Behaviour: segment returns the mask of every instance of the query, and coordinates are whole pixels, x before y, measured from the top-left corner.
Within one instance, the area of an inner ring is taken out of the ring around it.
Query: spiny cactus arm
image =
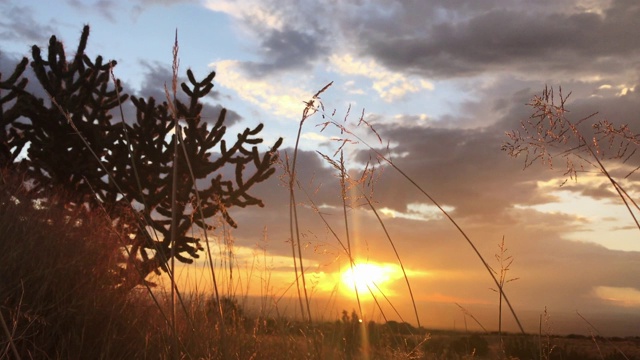
[[[28,64],[28,58],[23,58],[21,62],[17,64],[13,72],[9,77],[2,81],[2,74],[0,74],[0,89],[9,91],[7,92],[0,92],[0,168],[4,168],[13,165],[19,154],[27,142],[23,133],[16,124],[21,115],[20,103],[21,101],[16,98],[31,95],[24,90],[28,82],[27,78],[21,78]],[[7,109],[4,107],[9,105],[14,100],[16,101]]]
[[[8,95],[2,96],[1,103],[5,103],[13,99],[17,94],[22,92],[26,86],[28,79],[26,78],[21,78],[19,83],[16,83],[25,71],[27,66],[29,62],[25,56],[17,65],[12,74],[5,80],[0,82],[0,89],[11,90]],[[2,80],[2,75],[0,72],[0,80]]]

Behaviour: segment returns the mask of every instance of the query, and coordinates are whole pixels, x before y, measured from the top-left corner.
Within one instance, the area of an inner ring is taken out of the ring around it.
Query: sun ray
[[[365,263],[358,263],[342,272],[341,278],[342,282],[345,286],[344,289],[349,295],[354,296],[356,289],[361,296],[366,296],[372,292],[375,294],[382,292],[388,296],[392,293],[388,286],[394,281],[402,277],[400,268],[394,264],[378,264],[371,262]]]

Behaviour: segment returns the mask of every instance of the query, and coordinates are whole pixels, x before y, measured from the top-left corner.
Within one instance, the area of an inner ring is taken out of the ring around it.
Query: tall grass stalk
[[[139,176],[136,163],[133,159],[133,151],[130,139],[128,133],[122,104],[120,101],[120,93],[117,84],[118,83],[112,67],[110,73],[114,84],[114,88],[118,97],[118,107],[121,117],[127,149],[130,158],[135,180],[144,209],[148,209]],[[172,76],[172,82],[173,102],[165,86],[165,94],[167,98],[167,102],[175,118],[177,118],[177,112],[173,105],[177,98],[178,69],[179,69],[177,30],[176,31],[173,53]],[[176,297],[190,325],[191,330],[195,328],[192,320],[189,315],[185,302],[174,280],[174,271],[175,263],[172,266],[166,269],[172,288],[172,298]],[[144,217],[138,219],[138,226],[148,234],[149,227],[153,232],[153,236],[156,240],[158,236],[156,229],[148,224],[146,217],[151,215],[147,213]],[[155,305],[169,323],[169,320],[164,313],[159,302],[146,281],[143,282]],[[104,167],[95,153],[93,155],[120,193],[124,196],[118,184]],[[63,111],[64,114],[77,133],[86,144],[88,149],[93,152],[79,132],[74,126],[70,117],[67,113]],[[166,259],[163,252],[158,248],[158,242],[153,242],[156,252],[161,255],[161,260],[166,264]],[[134,268],[141,278],[144,276],[140,270],[136,262],[133,262]],[[195,179],[191,166],[187,157],[185,155],[186,160],[192,179]],[[178,139],[183,150],[186,151],[181,137]],[[129,258],[131,258],[131,254],[126,246],[124,248]],[[172,327],[173,336],[177,336],[177,329]],[[200,204],[199,195],[196,191],[198,202]],[[181,136],[180,131],[176,131],[176,135]],[[103,212],[108,215],[106,209],[103,208]],[[61,106],[57,107],[62,111]],[[206,229],[204,235],[207,236]],[[85,182],[90,186],[89,182]],[[94,196],[97,196],[94,191]]]
[[[332,119],[331,116],[323,114],[323,119],[326,115],[330,119],[323,124],[323,130],[329,125],[333,125],[342,133],[352,137],[376,154],[377,158],[388,164],[408,181],[417,189],[430,200],[458,231],[464,238],[471,247],[486,269],[498,287],[501,296],[505,301],[510,309],[515,320],[521,332],[524,334],[525,332],[516,314],[493,271],[475,245],[463,230],[448,212],[428,193],[386,156],[372,146],[366,141],[345,126]],[[401,267],[412,301],[417,322],[420,324],[414,297],[407,274],[398,252],[383,222],[379,216],[369,197],[364,193],[364,197],[381,225],[392,247]],[[364,119],[364,110],[359,123],[364,123],[369,126],[380,141],[380,136]],[[319,154],[327,160],[333,163],[335,167],[340,168],[327,155]],[[342,144],[340,150],[349,141],[348,139],[342,139]]]
[[[295,273],[302,318],[305,318],[305,304],[306,306],[307,320],[310,326],[312,321],[309,296],[307,291],[302,252],[302,248],[297,211],[297,205],[295,195],[296,173],[297,157],[302,129],[305,121],[316,112],[314,101],[320,97],[318,96],[331,86],[331,82],[313,96],[306,104],[299,125],[294,148],[293,157],[290,165],[287,157],[285,169],[289,177],[288,187],[290,199],[289,203],[290,211],[290,231],[292,250],[292,255]],[[313,339],[316,357],[320,359],[320,352],[318,340],[314,330],[313,333]],[[302,290],[304,294],[304,304],[300,293],[300,289],[299,277],[302,281]],[[298,264],[296,263],[296,244],[297,248]],[[300,278],[298,275],[298,265],[300,268]]]
[[[179,64],[178,55],[178,32],[176,28],[174,45],[173,49],[172,82],[173,101],[167,99],[169,104],[175,104],[169,107],[173,113],[174,125],[174,153],[172,167],[173,167],[172,188],[171,194],[172,198],[170,246],[171,246],[170,259],[170,264],[171,272],[175,274],[175,248],[177,243],[178,219],[177,208],[178,210],[177,195],[179,148],[179,142],[178,135],[181,131],[176,107],[177,95],[177,81]],[[176,311],[176,298],[175,294],[176,290],[175,276],[170,277],[171,285],[171,315],[173,334],[177,334]],[[177,345],[177,339],[174,337],[172,351],[173,359],[177,360],[179,356]]]
[[[342,242],[321,213],[322,212],[316,211],[342,247],[349,259],[349,265],[353,273],[356,264],[355,259],[351,245],[348,216],[347,211],[347,196],[346,191],[347,183],[355,184],[359,181],[352,179],[346,170],[345,164],[343,147],[347,140],[344,140],[343,144],[335,154],[340,154],[338,162],[326,155],[319,152],[317,153],[333,166],[339,173],[340,188],[346,239],[346,245]],[[422,327],[418,313],[416,302],[404,264],[393,241],[369,196],[360,189],[360,192],[375,215],[384,232],[387,239],[391,245],[402,271],[405,281],[407,285],[418,327]],[[307,104],[303,119],[300,124],[297,139],[299,139],[303,123],[309,115],[316,112],[318,108],[325,109],[319,98],[320,94],[330,87],[333,83],[329,83],[317,93],[313,97]],[[363,319],[363,314],[359,291],[354,282],[354,291],[360,315]],[[376,304],[382,313],[382,309],[373,291],[367,286],[369,291]],[[374,284],[396,313],[400,315],[397,310],[382,291]],[[345,132],[346,128],[339,126],[341,133]],[[349,114],[350,107],[344,119],[346,120]],[[309,194],[305,192],[309,200],[311,200]],[[366,169],[362,176],[366,176]],[[298,140],[296,142],[296,150],[298,145]],[[315,104],[316,100],[320,104]],[[298,182],[298,187],[302,188]]]
[[[504,299],[510,309],[513,316],[520,330],[523,334],[525,333],[524,329],[511,304],[505,292],[499,287],[499,282],[488,264],[473,242],[466,233],[447,211],[428,193],[415,181],[386,156],[376,149],[361,137],[356,134],[345,126],[332,119],[325,124],[325,126],[331,124],[355,139],[376,154],[377,157],[389,165],[416,188],[421,193],[435,205],[438,209],[458,231],[462,235],[465,240],[471,247],[484,266],[496,285],[500,290],[501,295]]]
[[[109,178],[116,188],[119,194],[124,197],[124,193],[117,181],[113,178],[111,174],[108,170],[104,165],[97,154],[93,150],[82,134],[76,126],[68,112],[61,107],[57,102],[54,97],[49,94],[48,95],[51,101],[66,119],[76,134],[83,142],[88,150],[96,160],[101,168],[105,171],[105,173]],[[153,297],[153,293],[148,283],[143,280],[143,283],[148,291]],[[139,273],[142,274],[140,270],[134,262],[134,266]],[[173,277],[173,273],[169,271],[168,275],[172,278]],[[159,303],[158,303],[154,296],[154,300],[160,309]],[[143,227],[147,224],[138,224],[138,225]],[[125,251],[128,252],[128,248],[125,246]],[[143,221],[146,219],[138,219]],[[105,209],[102,210],[106,213]],[[129,252],[128,255],[132,255]]]
[[[4,354],[8,353],[9,349],[10,350],[16,360],[21,360],[21,358],[18,352],[14,342],[14,337],[10,330],[9,329],[6,321],[1,311],[0,312],[0,324],[2,328],[2,330],[7,339],[8,345],[8,349],[7,349],[2,353]],[[4,355],[1,356],[4,357]]]
[[[345,169],[344,160],[344,154],[343,150],[340,150],[339,172],[340,174],[340,184],[341,198],[346,239],[347,247],[346,249],[349,259],[355,259],[351,246],[350,234],[346,200],[347,200],[346,185],[347,177]],[[357,285],[354,280],[353,285],[354,291],[356,296],[356,300],[359,311],[360,318],[363,319],[363,314],[361,302],[359,293]],[[355,264],[353,260],[349,262],[352,273],[355,273]]]
[[[180,347],[184,347],[179,340],[177,331],[176,310],[176,302],[180,302],[185,314],[188,319],[188,312],[185,304],[178,290],[174,275],[175,265],[175,241],[177,226],[177,217],[175,209],[176,201],[172,200],[173,211],[172,218],[171,263],[167,273],[171,284],[171,299],[170,310],[171,314],[169,320],[173,342],[172,351],[178,351],[178,353],[174,353],[173,357],[177,359]],[[101,161],[99,156],[95,153],[85,138],[76,126],[68,112],[60,106],[52,95],[48,94],[49,98],[52,103],[62,114],[80,139],[114,185],[119,193],[124,196],[124,192]],[[178,52],[177,29],[173,52],[173,75],[172,80],[173,100],[176,101],[177,97],[177,85],[179,61],[177,56]],[[177,159],[180,128],[177,116],[177,112],[171,101],[169,101],[170,108],[174,115],[176,137],[174,152],[174,160],[173,169],[175,180],[177,171]],[[146,288],[158,310],[162,313],[161,307],[155,296],[146,281],[143,282]],[[172,195],[175,195],[177,182],[173,181]],[[122,104],[119,104],[121,115],[123,114]],[[130,257],[131,255],[125,245],[125,251]],[[141,273],[137,268],[137,264],[133,263],[137,270]],[[145,223],[138,226],[146,227]],[[165,88],[168,97],[169,97],[167,89]],[[135,180],[139,183],[137,176]],[[130,149],[130,142],[127,147]],[[124,116],[122,120],[124,124]],[[144,221],[146,219],[138,219]]]
[[[512,255],[506,256],[507,249],[505,246],[505,237],[503,236],[500,244],[498,245],[499,249],[499,253],[495,254],[495,257],[498,262],[500,266],[500,271],[498,275],[498,272],[492,269],[493,273],[499,276],[499,290],[495,289],[490,289],[499,293],[498,325],[498,331],[501,343],[502,345],[502,324],[503,302],[503,298],[501,294],[501,291],[504,287],[506,283],[518,280],[520,278],[511,278],[507,279],[507,274],[510,269],[510,267],[514,260]]]
[[[489,332],[475,316],[469,311],[458,303],[456,301],[455,305],[458,306],[464,315],[465,331],[466,332],[468,332],[467,324],[466,319],[467,316],[471,318],[475,323],[481,327],[484,332],[488,334]]]
[[[226,327],[224,319],[224,313],[220,299],[218,284],[213,261],[207,229],[205,225],[203,228],[203,235],[205,239],[207,257],[216,303],[218,304],[217,308],[220,321],[221,332],[220,341],[220,348],[224,359],[228,359],[227,348],[225,343],[226,333]],[[183,151],[186,164],[193,182],[198,210],[198,213],[201,218],[203,225],[204,223],[205,217],[202,210],[201,201],[195,177],[192,166],[188,158],[186,149],[181,132],[177,132],[178,140]]]
[[[351,256],[346,246],[328,221],[319,209],[306,189],[298,182],[298,186],[305,194],[307,199],[312,207],[323,222],[326,228],[332,235],[341,247],[343,252],[347,255],[351,270],[357,264],[355,259]],[[405,320],[395,306],[374,281],[372,284],[390,306],[394,312],[403,323]],[[367,284],[367,288],[379,311],[380,311],[381,315],[385,322],[389,321],[373,289]]]
[[[310,324],[312,322],[308,295],[306,285],[303,260],[301,252],[301,243],[299,225],[297,210],[297,206],[293,184],[295,181],[296,174],[295,170],[297,157],[298,141],[297,140],[295,145],[292,163],[290,170],[290,225],[290,232],[292,249],[292,253],[296,278],[296,283],[300,305],[301,316],[304,321],[305,317]],[[301,129],[303,120],[300,125],[297,139],[299,139]],[[298,276],[298,266],[300,271],[300,276]],[[302,282],[302,287],[299,283],[300,279]],[[286,169],[290,169],[288,165]],[[302,296],[304,293],[304,299]]]
[[[339,160],[335,161],[328,156],[318,152],[318,154],[330,163],[338,172],[340,190],[342,207],[342,218],[344,222],[346,241],[346,245],[340,239],[313,202],[310,196],[294,177],[297,187],[303,189],[308,199],[312,202],[312,206],[343,249],[349,260],[349,267],[353,273],[356,265],[355,258],[351,244],[351,237],[349,229],[349,219],[347,211],[347,202],[348,198],[347,191],[347,183],[352,187],[359,182],[351,178],[345,166],[343,146],[334,155],[339,154]],[[410,296],[418,327],[421,327],[421,324],[414,295],[411,287],[405,267],[395,245],[388,232],[384,223],[377,212],[370,198],[360,188],[360,191],[382,227],[393,249],[395,255],[400,264],[401,269],[409,290]],[[298,146],[303,122],[312,114],[316,112],[318,108],[323,108],[323,105],[318,96],[327,89],[331,84],[330,82],[308,102],[304,113],[303,120],[300,124],[296,144],[296,151]],[[364,319],[359,290],[354,282],[354,291],[361,320]],[[386,322],[386,317],[378,300],[373,290],[367,285],[369,292]],[[404,321],[398,311],[392,303],[376,284],[373,284],[382,295],[402,321]],[[362,328],[365,333],[363,335],[366,339],[366,329]],[[366,176],[367,170],[363,174],[363,178]],[[293,187],[290,182],[290,192]],[[364,356],[367,357],[366,350]],[[318,104],[314,103],[318,100]]]
[[[640,212],[640,207],[624,188],[613,176],[605,165],[603,160],[616,160],[625,163],[635,155],[637,148],[640,144],[640,137],[631,131],[627,125],[617,127],[606,120],[593,124],[594,134],[591,139],[587,139],[579,127],[598,114],[593,113],[574,122],[567,118],[565,105],[571,94],[563,97],[561,86],[559,90],[559,104],[556,103],[553,88],[545,87],[541,95],[534,97],[528,105],[534,109],[530,119],[520,122],[525,134],[515,131],[507,132],[510,141],[503,144],[502,149],[514,158],[525,153],[524,167],[527,168],[537,161],[553,166],[553,158],[560,157],[565,158],[567,162],[567,167],[564,175],[577,181],[578,171],[572,159],[577,159],[582,169],[582,164],[588,164],[604,176],[612,186],[618,196],[623,202],[635,225],[640,231],[640,221],[635,214],[633,209]],[[623,178],[627,178],[637,171],[640,167],[637,167]],[[613,150],[612,154],[605,156],[605,150]],[[631,146],[635,144],[636,148],[631,151]]]
[[[404,264],[390,235],[383,220],[382,219],[372,201],[371,195],[366,194],[359,186],[360,197],[364,198],[368,206],[375,216],[393,250],[400,267],[409,292],[410,297],[417,323],[419,328],[421,325],[420,319],[418,314],[416,302]],[[351,178],[347,171],[344,170],[343,150],[340,150],[341,157],[338,164],[327,155],[319,152],[317,153],[334,167],[340,171],[341,177],[344,176],[348,182],[355,184],[362,181],[367,175],[367,166],[363,172],[363,176],[360,180]],[[347,251],[350,258],[353,272],[354,258],[351,254],[350,247],[344,251]],[[344,180],[341,179],[341,187]],[[344,192],[343,197],[347,195]],[[357,286],[356,288],[356,296],[357,294]],[[326,221],[324,223],[328,225]],[[394,310],[397,313],[394,306]]]
[[[205,218],[202,209],[197,183],[184,141],[182,137],[182,131],[179,121],[176,105],[169,107],[173,114],[175,135],[174,150],[172,193],[173,199],[172,198],[171,239],[171,267],[173,274],[175,271],[175,250],[179,215],[177,211],[177,196],[178,162],[180,148],[183,152],[185,162],[190,176],[193,183],[197,209],[203,225],[205,224]],[[211,276],[212,284],[218,311],[220,328],[219,346],[224,360],[229,358],[227,351],[226,341],[227,333],[222,302],[219,293],[219,289],[209,242],[206,226],[203,226],[203,234],[205,238],[207,257]],[[172,54],[173,54],[172,71],[172,90],[173,102],[169,97],[168,91],[165,87],[167,98],[169,104],[177,104],[177,92],[179,61],[178,55],[179,51],[178,35],[178,31],[176,28],[175,39]],[[175,295],[177,291],[177,287],[174,276],[171,277],[171,304],[173,320],[173,327],[176,327]],[[189,317],[187,312],[185,310],[185,315]],[[223,232],[223,236],[226,236],[226,232]],[[175,352],[173,356],[179,356]],[[220,116],[225,115],[221,112]],[[176,330],[173,334],[177,334]]]
[[[387,239],[393,250],[402,272],[411,300],[418,327],[421,327],[420,317],[419,317],[418,313],[415,299],[410,283],[404,264],[394,243],[389,233],[376,208],[373,204],[371,200],[367,195],[363,193],[365,199],[369,207],[372,211],[383,230]]]

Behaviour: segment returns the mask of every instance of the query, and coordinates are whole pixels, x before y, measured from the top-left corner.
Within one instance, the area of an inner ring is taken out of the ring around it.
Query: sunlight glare
[[[341,279],[348,292],[355,296],[354,285],[357,290],[359,295],[361,296],[370,294],[370,290],[375,294],[382,292],[388,295],[390,291],[384,286],[397,279],[402,277],[402,273],[398,265],[391,264],[357,263],[353,268],[349,267],[342,274]]]

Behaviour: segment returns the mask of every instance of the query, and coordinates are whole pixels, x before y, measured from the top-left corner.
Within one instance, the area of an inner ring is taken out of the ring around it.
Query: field
[[[0,289],[3,296],[2,313],[11,344],[3,337],[1,358],[42,359],[102,358],[107,359],[169,359],[173,358],[216,359],[497,359],[640,359],[640,339],[590,337],[574,335],[562,337],[551,334],[503,334],[501,345],[499,334],[457,332],[418,328],[406,323],[391,321],[384,323],[361,323],[355,310],[331,321],[309,323],[274,315],[267,316],[239,306],[238,299],[223,297],[220,307],[212,294],[184,294],[174,328],[170,321],[171,299],[166,290],[154,290],[150,293],[143,286],[130,291],[113,291],[114,265],[122,260],[116,234],[109,230],[108,220],[98,214],[73,220],[52,209],[36,208],[24,198],[19,180],[4,173],[0,213],[0,230],[4,235],[0,250],[0,262],[12,276],[4,280]],[[150,294],[156,294],[154,303]]]

